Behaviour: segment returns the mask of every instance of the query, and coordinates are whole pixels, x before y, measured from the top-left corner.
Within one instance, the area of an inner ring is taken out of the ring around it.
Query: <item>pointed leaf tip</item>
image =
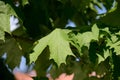
[[[93,34],[95,39],[98,40],[99,33],[99,29],[95,23],[92,28],[92,32]]]

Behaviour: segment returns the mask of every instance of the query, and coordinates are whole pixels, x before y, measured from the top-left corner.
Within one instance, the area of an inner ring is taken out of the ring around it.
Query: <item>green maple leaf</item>
[[[73,54],[70,48],[69,41],[67,34],[69,31],[69,30],[56,29],[48,35],[39,40],[37,45],[35,46],[33,50],[35,51],[30,55],[30,61],[33,62],[31,61],[36,61],[39,55],[40,55],[47,45],[49,46],[50,52],[50,59],[54,59],[57,64],[60,65],[61,63],[65,63],[66,57],[68,55],[73,55]]]
[[[7,57],[6,62],[11,69],[13,69],[17,66],[19,65],[21,59],[22,53],[23,55],[22,49],[21,49],[19,44],[17,43],[15,39],[9,36],[9,37],[5,39],[5,42],[1,41],[0,44],[0,56],[2,56],[5,52],[7,55]]]

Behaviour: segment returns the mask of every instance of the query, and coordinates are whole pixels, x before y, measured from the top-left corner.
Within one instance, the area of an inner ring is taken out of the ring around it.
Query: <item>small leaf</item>
[[[107,32],[109,34],[111,34],[111,32],[110,32],[108,27],[105,28],[100,30]]]
[[[113,48],[116,50],[114,50],[116,53],[116,55],[120,55],[120,46],[117,46]]]
[[[110,56],[110,53],[108,49],[105,51],[104,49],[104,57],[105,59]]]
[[[97,54],[98,58],[98,64],[105,60],[100,54]]]
[[[104,56],[103,58],[100,54],[97,54],[98,58],[98,64],[102,62],[103,60],[104,62],[106,58],[107,59],[110,55],[110,54],[109,50],[105,50],[107,51],[104,50]]]
[[[115,47],[120,45],[120,41],[119,41],[115,43],[113,43],[110,47],[116,48]]]
[[[114,42],[116,43],[113,42],[109,39],[107,39],[107,46],[110,46],[110,49],[114,48],[114,53],[115,51],[118,56],[120,53],[120,41]]]
[[[28,0],[27,0],[22,0],[22,4],[23,6],[30,3],[29,2]]]
[[[98,40],[99,33],[99,29],[95,23],[92,28],[92,32],[95,39],[96,40]]]

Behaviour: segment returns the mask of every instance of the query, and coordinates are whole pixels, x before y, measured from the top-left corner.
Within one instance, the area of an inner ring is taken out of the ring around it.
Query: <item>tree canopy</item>
[[[45,77],[47,73],[51,74],[54,79],[59,75],[64,72],[68,74],[74,73],[74,80],[120,80],[120,64],[119,59],[120,61],[120,27],[120,0],[0,0],[0,56],[7,53],[6,64],[12,69],[19,65],[21,60],[21,56],[25,57],[28,65],[35,61],[35,68],[38,74],[38,78]],[[13,31],[10,30],[10,17],[13,16],[19,20],[19,27]],[[91,77],[87,75],[93,71],[96,71],[98,75]],[[70,25],[67,25],[74,22],[74,26]]]

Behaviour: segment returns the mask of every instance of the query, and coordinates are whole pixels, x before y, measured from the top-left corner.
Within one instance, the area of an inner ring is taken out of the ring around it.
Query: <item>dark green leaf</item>
[[[15,39],[9,37],[9,38],[6,39],[5,42],[1,43],[0,48],[0,53],[1,57],[5,52],[7,55],[7,60],[6,61],[9,67],[13,69],[14,67],[18,66],[21,59],[22,53],[22,51],[19,44],[15,41]]]

